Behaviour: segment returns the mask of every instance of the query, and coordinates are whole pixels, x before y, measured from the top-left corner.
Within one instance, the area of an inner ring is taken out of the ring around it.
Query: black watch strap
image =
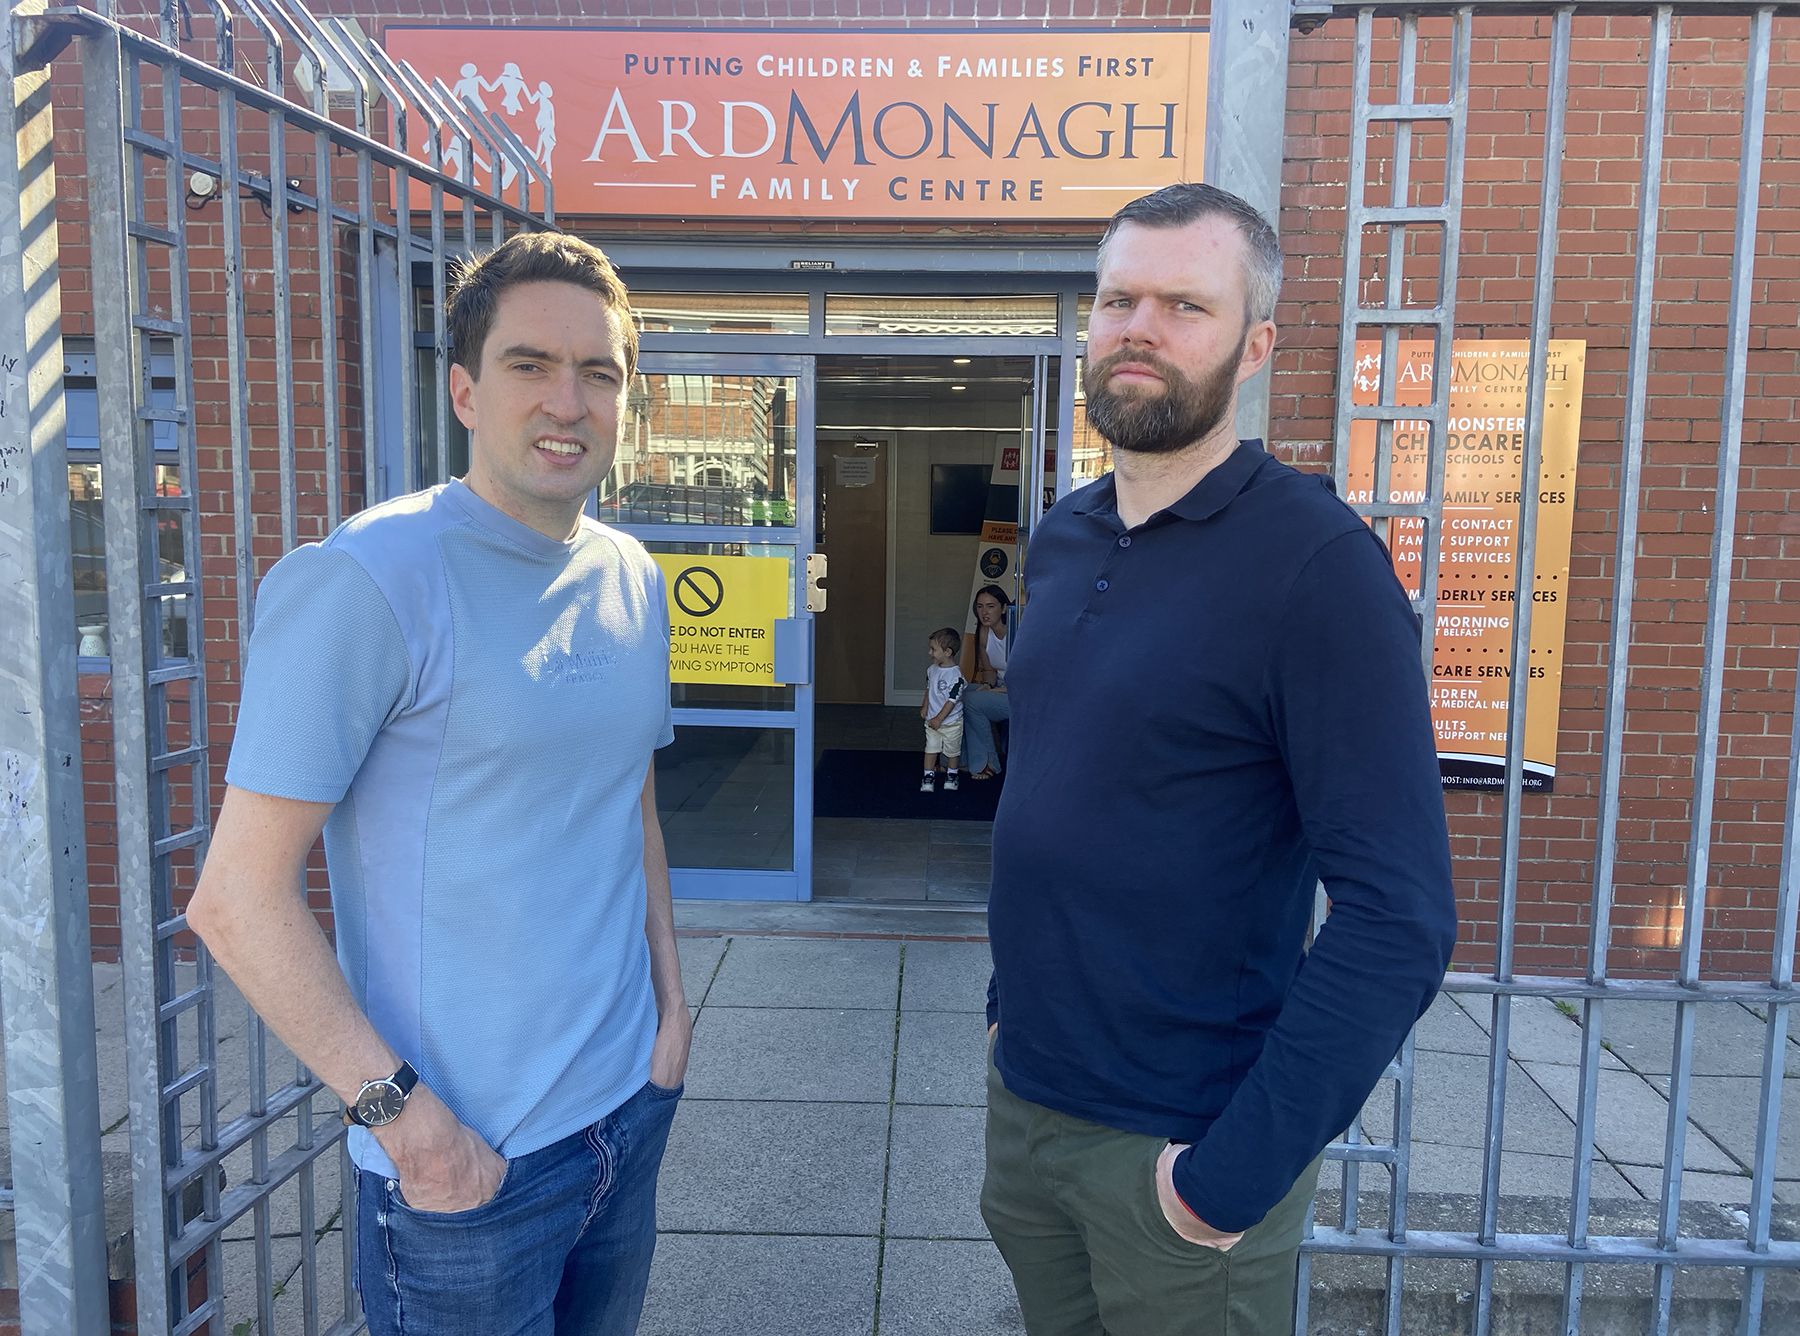
[[[419,1080],[419,1076],[409,1063],[403,1060],[398,1068],[391,1078],[400,1090],[403,1097],[409,1096]]]

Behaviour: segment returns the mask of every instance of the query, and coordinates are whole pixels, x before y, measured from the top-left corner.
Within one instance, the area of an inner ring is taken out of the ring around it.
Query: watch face
[[[399,1116],[403,1108],[404,1096],[398,1086],[391,1081],[384,1080],[371,1083],[363,1088],[356,1103],[357,1114],[363,1123],[370,1126],[380,1126],[390,1122]]]

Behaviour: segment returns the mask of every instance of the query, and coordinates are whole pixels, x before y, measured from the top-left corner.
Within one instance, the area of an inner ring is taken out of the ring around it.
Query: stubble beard
[[[1236,350],[1197,380],[1153,353],[1123,349],[1085,367],[1083,378],[1088,424],[1117,450],[1143,454],[1171,454],[1201,441],[1214,433],[1231,407],[1236,384],[1236,374],[1247,340],[1247,328]],[[1163,381],[1162,392],[1113,391],[1110,384],[1113,369],[1126,362],[1150,367]]]

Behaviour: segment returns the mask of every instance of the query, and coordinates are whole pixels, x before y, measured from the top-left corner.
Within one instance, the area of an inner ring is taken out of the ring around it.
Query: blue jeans
[[[584,1130],[508,1163],[497,1195],[470,1211],[444,1214],[414,1210],[405,1203],[397,1181],[364,1171],[358,1173],[358,1278],[371,1336],[629,1336],[637,1330],[656,1239],[656,1180],[680,1092],[647,1084],[618,1109]]]
[[[971,774],[986,768],[998,772],[1003,769],[993,736],[993,725],[996,720],[1010,720],[1010,698],[1007,692],[983,688],[971,688],[963,693],[964,746],[963,769]]]

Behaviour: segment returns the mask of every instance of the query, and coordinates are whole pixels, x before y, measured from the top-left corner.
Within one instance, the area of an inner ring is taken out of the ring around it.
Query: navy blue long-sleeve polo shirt
[[[989,924],[995,967],[989,1018],[1000,1023],[994,1058],[1007,1088],[1025,1100],[1108,1126],[1194,1144],[1175,1164],[1175,1187],[1197,1216],[1224,1232],[1256,1224],[1351,1119],[1440,985],[1455,941],[1455,911],[1445,815],[1416,618],[1377,537],[1318,477],[1291,469],[1245,441],[1180,501],[1127,531],[1110,475],[1059,502],[1033,536],[1026,571],[1026,598],[1009,658],[1010,758],[995,829]],[[1333,909],[1309,952],[1304,941],[1320,879]]]

